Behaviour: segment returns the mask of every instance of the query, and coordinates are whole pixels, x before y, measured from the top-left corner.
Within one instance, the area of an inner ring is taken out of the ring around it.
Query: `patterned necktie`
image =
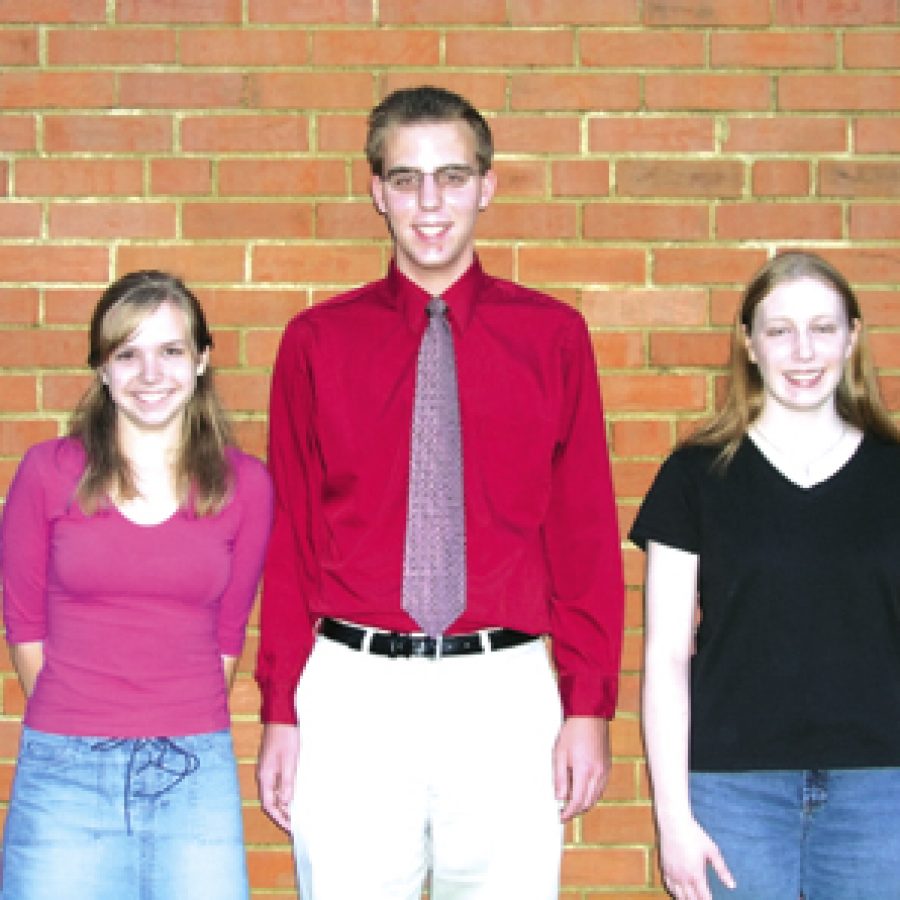
[[[454,344],[443,300],[437,296],[427,303],[429,322],[422,339],[418,355],[411,442],[408,509],[403,578],[403,607],[427,634],[434,637],[442,633],[464,611],[466,598],[465,534],[460,421]]]

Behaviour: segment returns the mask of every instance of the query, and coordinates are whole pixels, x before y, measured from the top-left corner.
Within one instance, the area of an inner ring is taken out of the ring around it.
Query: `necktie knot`
[[[445,314],[447,306],[441,297],[437,296],[431,298],[426,305],[426,311],[429,317],[440,316]]]

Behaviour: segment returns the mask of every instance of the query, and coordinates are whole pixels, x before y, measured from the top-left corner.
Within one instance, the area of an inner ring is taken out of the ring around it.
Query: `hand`
[[[571,716],[563,723],[555,744],[553,758],[555,791],[557,799],[561,805],[561,820],[566,821],[589,810],[600,798],[609,778],[611,763],[608,720],[599,717]]]
[[[292,801],[299,749],[299,733],[296,725],[277,723],[271,723],[264,725],[257,767],[257,780],[261,804],[265,813],[280,827],[290,834],[290,807]]]
[[[717,846],[695,820],[690,820],[665,829],[660,826],[660,858],[663,881],[670,894],[678,900],[712,900],[706,873],[707,863],[711,865],[723,884],[731,890],[736,884]]]

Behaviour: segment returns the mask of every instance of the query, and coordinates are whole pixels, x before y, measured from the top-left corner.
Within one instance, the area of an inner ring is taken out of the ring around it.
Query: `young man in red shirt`
[[[608,723],[615,710],[623,613],[620,548],[595,363],[586,326],[577,311],[545,295],[485,274],[475,254],[475,223],[496,192],[490,129],[482,116],[460,96],[431,86],[391,93],[370,115],[367,145],[372,197],[393,238],[393,257],[386,277],[304,311],[286,327],[272,385],[270,460],[278,500],[265,577],[257,680],[262,691],[264,730],[258,774],[263,807],[293,837],[299,887],[304,900],[417,900],[428,877],[433,899],[556,900],[563,822],[588,809],[601,797],[610,769]],[[550,636],[555,674],[541,637]]]

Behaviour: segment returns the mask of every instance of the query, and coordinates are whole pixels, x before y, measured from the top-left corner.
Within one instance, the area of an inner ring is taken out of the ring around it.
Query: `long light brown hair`
[[[688,437],[683,443],[721,447],[716,463],[724,468],[731,461],[748,429],[761,413],[764,397],[763,384],[756,366],[748,355],[747,342],[757,307],[777,286],[803,279],[815,279],[835,291],[841,298],[848,323],[858,328],[857,340],[844,370],[835,395],[836,411],[845,422],[889,442],[900,443],[900,433],[881,401],[858,300],[853,290],[841,273],[819,256],[806,252],[793,251],[777,255],[763,266],[747,286],[733,324],[731,339],[728,392],[722,410],[707,424]]]
[[[70,435],[79,439],[85,448],[88,460],[75,497],[85,512],[92,513],[112,495],[124,500],[133,499],[138,494],[130,464],[122,452],[117,438],[116,409],[106,386],[102,383],[100,369],[110,357],[135,331],[141,323],[165,302],[183,312],[187,326],[187,340],[196,359],[214,344],[198,299],[179,278],[161,271],[143,270],[126,274],[110,285],[101,296],[90,321],[88,364],[95,370],[95,377],[75,410],[70,426]],[[189,502],[197,515],[206,515],[222,507],[230,486],[230,474],[224,448],[231,443],[229,426],[214,389],[211,368],[207,365],[197,378],[195,390],[184,411],[174,473],[177,495],[181,504]]]

